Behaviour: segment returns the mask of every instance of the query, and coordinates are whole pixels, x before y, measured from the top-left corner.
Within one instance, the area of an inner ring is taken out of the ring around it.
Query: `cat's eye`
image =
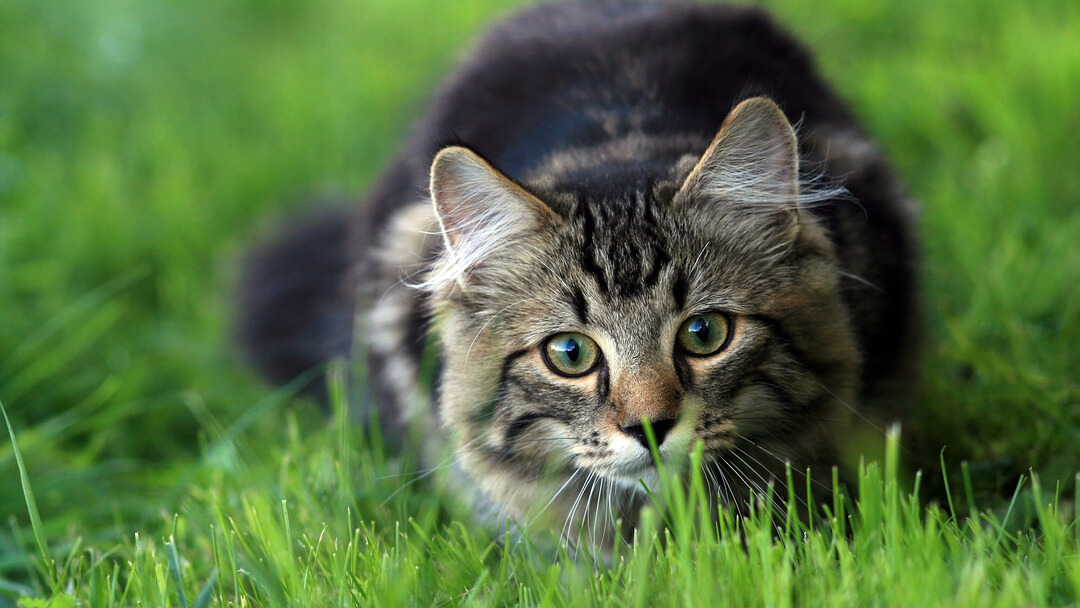
[[[551,370],[560,375],[570,377],[581,376],[593,371],[600,359],[601,352],[596,342],[584,334],[573,332],[555,334],[547,340],[543,349],[544,360]]]
[[[721,313],[715,312],[710,312],[689,317],[680,327],[676,338],[678,346],[686,353],[697,356],[706,356],[711,355],[719,351],[727,345],[730,335],[730,323],[727,317]]]

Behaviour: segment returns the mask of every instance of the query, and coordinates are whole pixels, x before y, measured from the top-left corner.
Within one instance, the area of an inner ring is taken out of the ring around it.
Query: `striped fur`
[[[678,470],[697,440],[705,445],[705,475],[720,504],[735,510],[782,478],[785,464],[829,474],[857,417],[892,417],[910,383],[916,332],[912,208],[878,151],[816,74],[803,51],[759,11],[734,7],[593,1],[539,6],[495,27],[435,98],[434,106],[372,194],[365,219],[356,222],[346,256],[365,271],[342,274],[338,286],[354,290],[367,314],[355,333],[369,344],[374,392],[395,428],[420,423],[455,447],[457,467],[494,515],[561,531],[568,540],[610,545],[617,517],[631,528],[646,497],[640,482],[655,483],[655,467],[635,425],[644,416],[665,432],[658,453]],[[586,335],[603,354],[593,369],[578,377],[560,376],[544,352],[549,339],[566,331]],[[729,324],[730,335],[717,353],[696,357],[677,344],[681,325],[702,313],[719,313]],[[434,338],[439,344],[437,389],[431,394],[419,388],[424,345]],[[452,144],[431,146],[452,132]]]

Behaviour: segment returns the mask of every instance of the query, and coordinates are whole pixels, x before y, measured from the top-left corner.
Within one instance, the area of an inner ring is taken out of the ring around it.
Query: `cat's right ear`
[[[747,232],[758,234],[763,243],[772,244],[769,236],[782,240],[792,240],[799,230],[799,162],[796,138],[792,128],[781,109],[768,98],[758,97],[743,101],[729,114],[713,142],[684,181],[675,199],[678,203],[703,205],[708,216],[723,222],[729,231],[735,226],[748,221]]]
[[[431,197],[447,250],[452,259],[454,278],[464,287],[464,277],[470,270],[490,257],[496,249],[520,236],[534,232],[546,223],[557,220],[557,216],[548,206],[515,183],[474,152],[464,147],[455,146],[442,149],[436,156],[431,167],[430,186]]]

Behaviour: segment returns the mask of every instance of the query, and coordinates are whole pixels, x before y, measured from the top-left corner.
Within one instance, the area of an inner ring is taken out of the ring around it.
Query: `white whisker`
[[[570,542],[569,533],[572,520],[583,495],[595,476],[594,472],[590,471],[583,484],[567,516],[563,526],[563,530],[559,536],[569,542]]]
[[[542,515],[568,486],[574,481],[583,469],[575,469],[573,472],[562,485],[553,495],[549,501],[534,515],[530,519],[524,526],[526,529]]]
[[[430,476],[437,471],[444,468],[451,467],[461,462],[466,457],[463,449],[481,440],[483,437],[478,437],[463,445],[460,449],[456,450],[451,456],[434,466],[424,470],[411,473],[417,475],[398,487],[382,502],[382,506],[388,504],[390,500],[400,492],[419,481]],[[379,477],[376,479],[387,479],[407,475],[410,473],[403,473],[396,475],[391,475]]]
[[[773,452],[761,444],[741,435],[735,435],[739,438],[747,443],[751,446],[761,451],[765,454],[772,457],[782,464],[786,465],[790,465],[791,463],[789,459],[783,458],[779,455]],[[830,491],[832,490],[831,486],[823,483],[811,476],[811,482],[826,491]]]
[[[539,298],[525,298],[507,305],[490,317],[477,332],[470,344],[465,357],[463,365],[467,365],[472,350],[481,333],[500,315],[511,307],[530,301],[536,300]]]

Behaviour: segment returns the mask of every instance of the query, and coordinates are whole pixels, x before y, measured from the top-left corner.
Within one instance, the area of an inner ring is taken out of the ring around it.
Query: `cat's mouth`
[[[590,467],[595,474],[608,479],[625,488],[640,491],[655,487],[659,479],[659,470],[651,454],[643,453],[634,457],[622,460],[616,463],[609,463],[605,465]],[[675,458],[666,450],[660,450],[660,463],[666,467],[671,466],[680,459]]]
[[[629,437],[625,432],[615,433],[605,438],[606,443],[604,451],[582,450],[574,459],[577,467],[587,473],[614,482],[620,486],[638,491],[644,490],[643,483],[650,488],[655,488],[660,476],[659,468],[678,471],[682,471],[687,466],[697,422],[696,408],[688,407],[679,421],[662,439],[655,453],[659,458],[660,468],[654,459],[654,453],[650,448],[643,446],[639,439]]]

